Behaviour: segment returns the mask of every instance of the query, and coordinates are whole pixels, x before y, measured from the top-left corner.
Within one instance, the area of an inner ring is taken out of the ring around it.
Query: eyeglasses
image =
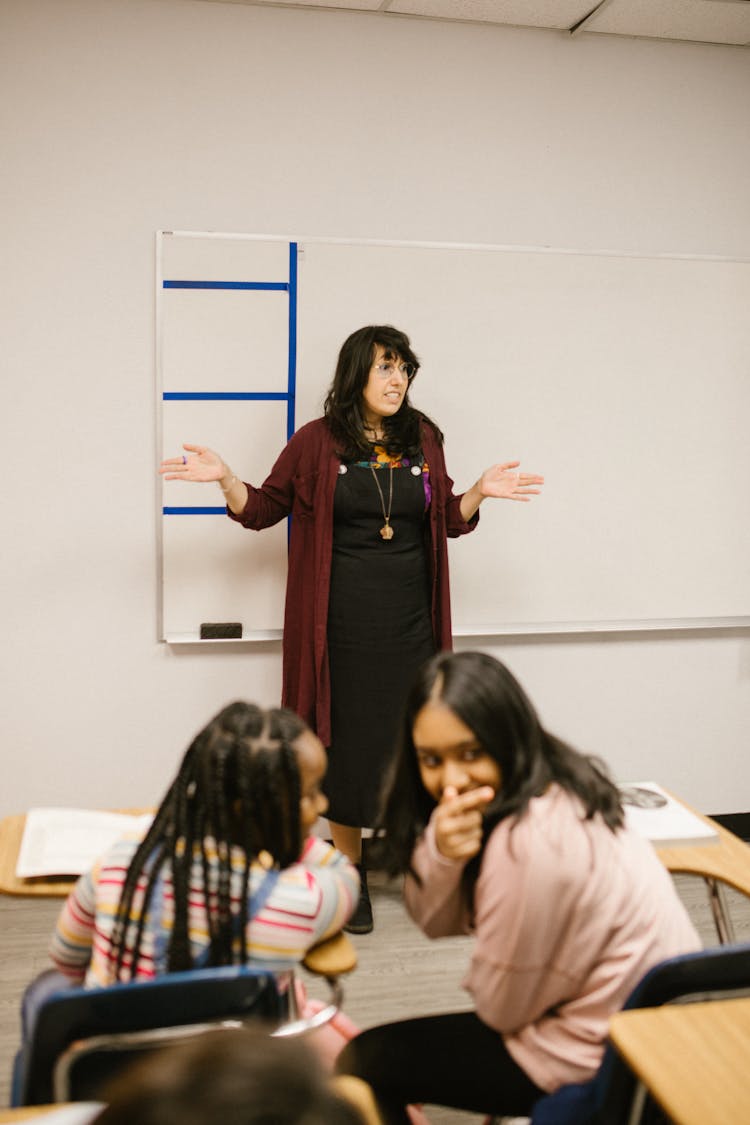
[[[388,379],[393,377],[397,373],[408,381],[411,380],[415,372],[413,365],[406,363],[397,364],[391,362],[387,363],[382,363],[374,365],[374,370],[381,379]]]

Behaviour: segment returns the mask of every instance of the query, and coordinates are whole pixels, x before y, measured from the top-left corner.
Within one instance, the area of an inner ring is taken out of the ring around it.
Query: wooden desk
[[[676,1125],[739,1125],[750,1120],[750,998],[744,998],[623,1011],[613,1016],[610,1022],[610,1038],[620,1055]]]
[[[76,1109],[68,1102],[64,1107],[59,1103],[39,1106],[0,1109],[0,1123],[7,1123],[44,1118],[52,1114],[58,1116],[63,1108],[74,1114],[79,1122],[90,1122],[93,1117],[99,1110],[92,1108],[92,1103],[77,1103]]]
[[[24,830],[26,818],[25,813],[5,817],[0,822],[0,894],[40,897],[66,897],[77,880],[77,876],[38,877],[30,879],[16,877],[16,866]],[[111,810],[132,815],[140,815],[154,810],[141,808]]]
[[[11,1122],[30,1119],[41,1116],[48,1113],[58,1107],[50,1106],[43,1106],[39,1107],[29,1107],[13,1109],[6,1109],[0,1110],[0,1122]]]
[[[719,837],[718,842],[710,842],[703,844],[656,847],[657,855],[671,873],[685,873],[703,878],[706,883],[711,907],[720,943],[729,943],[735,940],[731,918],[723,893],[724,884],[750,897],[750,846],[712,819],[701,814],[679,798],[674,797],[691,812],[712,827]]]

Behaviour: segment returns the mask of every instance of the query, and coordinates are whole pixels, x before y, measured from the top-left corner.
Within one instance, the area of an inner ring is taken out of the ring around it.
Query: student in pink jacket
[[[701,948],[699,939],[652,845],[625,825],[618,792],[601,763],[579,753],[545,730],[520,685],[503,665],[483,653],[440,654],[425,665],[411,691],[404,716],[400,748],[384,803],[382,855],[389,874],[405,873],[405,899],[410,914],[428,937],[473,933],[477,941],[463,984],[473,1000],[473,1010],[401,1021],[368,1030],[355,1039],[340,1057],[339,1070],[365,1078],[373,1087],[386,1123],[408,1122],[404,1105],[421,1101],[501,1116],[529,1114],[536,1100],[562,1085],[588,1081],[601,1062],[609,1019],[642,976],[659,960]]]

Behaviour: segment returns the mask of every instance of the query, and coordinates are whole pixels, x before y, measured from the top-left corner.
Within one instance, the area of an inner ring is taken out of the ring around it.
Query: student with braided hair
[[[24,1043],[28,1039],[36,1010],[47,996],[67,984],[94,987],[198,967],[260,961],[273,969],[286,969],[299,962],[309,948],[342,929],[360,897],[357,869],[329,843],[309,834],[318,817],[326,811],[327,801],[320,788],[326,764],[325,750],[317,737],[293,712],[280,708],[264,711],[251,704],[236,702],[221,710],[192,742],[143,839],[123,838],[74,886],[60,914],[49,950],[55,967],[30,984],[23,1002]]]
[[[90,987],[199,966],[241,963],[257,958],[279,969],[297,963],[311,946],[340,929],[351,913],[358,894],[357,873],[344,856],[325,842],[307,834],[328,804],[320,789],[327,759],[318,739],[295,714],[281,708],[265,712],[248,703],[235,703],[223,709],[193,741],[143,840],[120,840],[92,871],[81,877],[62,910],[49,950],[58,971]]]

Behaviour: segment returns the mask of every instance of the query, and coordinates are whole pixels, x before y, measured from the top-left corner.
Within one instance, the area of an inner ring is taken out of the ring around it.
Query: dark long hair
[[[324,413],[343,460],[355,460],[369,456],[370,448],[365,432],[365,424],[362,410],[363,392],[369,378],[378,344],[383,348],[387,359],[400,359],[411,366],[413,372],[401,406],[396,414],[383,420],[385,438],[383,444],[388,454],[414,456],[421,450],[421,424],[423,420],[430,423],[442,442],[442,433],[426,415],[412,407],[409,401],[409,390],[420,367],[420,361],[412,349],[408,335],[391,326],[365,326],[352,333],[341,347],[333,380],[324,403]]]
[[[110,941],[116,958],[115,980],[135,977],[144,927],[159,874],[166,864],[171,868],[174,896],[174,920],[168,952],[168,971],[192,968],[187,914],[191,871],[196,849],[200,855],[210,940],[209,965],[233,963],[233,942],[241,937],[240,959],[246,963],[247,900],[251,864],[262,851],[269,853],[275,866],[285,868],[299,859],[303,843],[300,819],[300,773],[293,743],[308,728],[293,712],[280,708],[264,711],[251,703],[235,702],[221,710],[191,743],[147,833],[133,856],[125,879]],[[242,891],[233,915],[230,887],[232,846],[243,850]],[[206,838],[214,842],[219,862],[213,870],[209,863]]]
[[[482,850],[464,869],[464,889],[470,904],[483,848],[494,827],[507,816],[521,817],[533,797],[541,795],[553,781],[580,799],[588,820],[599,814],[613,832],[625,822],[618,792],[601,761],[577,751],[544,729],[532,704],[517,680],[503,664],[483,652],[440,653],[424,665],[411,689],[403,715],[398,748],[384,796],[382,817],[378,829],[378,859],[390,875],[413,871],[410,861],[417,839],[425,829],[436,803],[421,781],[413,739],[413,727],[417,714],[429,700],[436,700],[449,708],[472,730],[484,751],[499,764],[502,786],[485,812]]]

